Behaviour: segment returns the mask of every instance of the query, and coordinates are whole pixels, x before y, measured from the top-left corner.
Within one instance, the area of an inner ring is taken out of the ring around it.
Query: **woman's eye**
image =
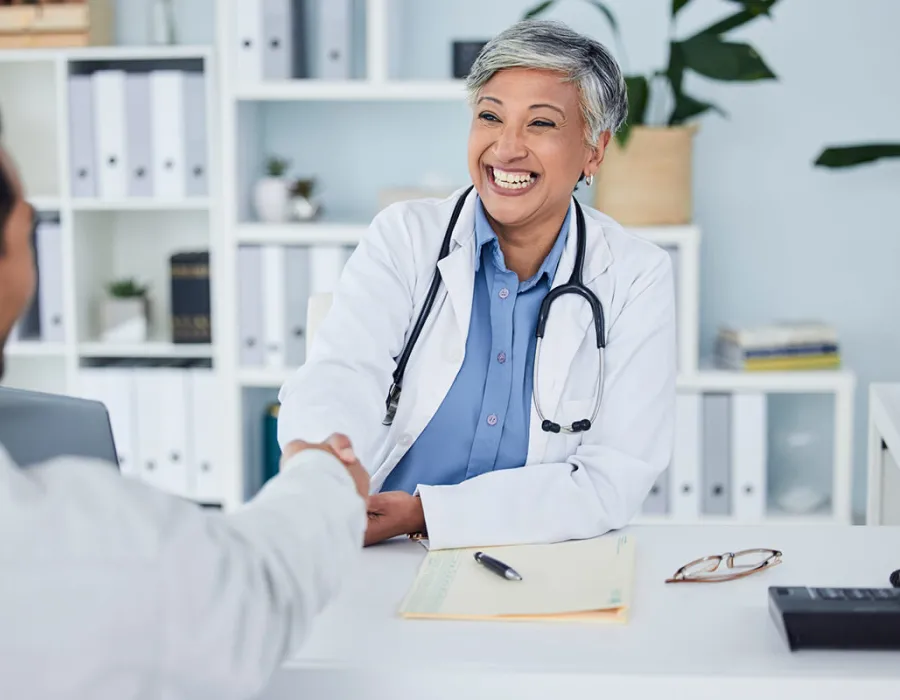
[[[553,122],[546,120],[535,120],[531,125],[541,127],[547,128],[551,128],[555,126]]]
[[[495,122],[499,122],[499,119],[496,117],[497,116],[487,112],[484,112],[479,115],[479,118],[486,121]]]

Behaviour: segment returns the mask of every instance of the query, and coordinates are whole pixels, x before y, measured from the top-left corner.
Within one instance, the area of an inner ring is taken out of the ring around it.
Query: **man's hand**
[[[425,519],[421,499],[402,491],[392,491],[370,495],[367,506],[369,519],[365,540],[366,546],[397,536],[423,531],[425,527]]]
[[[353,480],[359,495],[365,500],[369,495],[370,481],[369,475],[360,463],[353,450],[349,439],[345,435],[334,433],[325,442],[317,443],[310,443],[300,440],[294,440],[287,444],[282,452],[281,463],[282,467],[293,456],[307,449],[318,449],[329,453],[336,457],[344,464]]]

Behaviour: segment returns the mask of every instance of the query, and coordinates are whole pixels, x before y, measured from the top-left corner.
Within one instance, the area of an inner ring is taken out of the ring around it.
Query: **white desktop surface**
[[[803,698],[855,700],[862,697],[900,698],[900,652],[789,651],[768,614],[767,587],[773,585],[887,587],[890,572],[900,567],[900,527],[859,527],[823,525],[713,526],[656,525],[627,528],[635,539],[637,563],[633,608],[628,624],[547,623],[404,620],[396,612],[426,552],[420,545],[400,539],[364,550],[361,565],[337,600],[321,615],[301,653],[277,675],[265,698],[517,698],[649,698],[734,699]],[[663,584],[678,567],[700,556],[757,547],[781,549],[785,562],[765,572],[731,582],[712,584]]]

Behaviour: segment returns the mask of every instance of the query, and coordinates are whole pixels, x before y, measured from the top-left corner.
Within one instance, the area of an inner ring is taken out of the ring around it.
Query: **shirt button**
[[[505,288],[505,287],[500,290],[498,294],[501,299],[505,299],[509,296],[509,292],[508,288]]]
[[[487,425],[492,426],[496,425],[497,421],[498,420],[496,415],[494,414],[490,414],[487,418]]]
[[[501,351],[498,355],[497,357],[497,361],[501,364],[505,363],[507,358],[506,357],[506,353]]]

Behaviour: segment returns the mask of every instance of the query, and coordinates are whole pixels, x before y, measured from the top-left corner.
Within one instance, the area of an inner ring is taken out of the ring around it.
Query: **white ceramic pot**
[[[105,342],[120,343],[139,343],[144,342],[148,339],[149,316],[149,300],[142,298],[105,298],[102,303],[101,320],[101,340]]]
[[[258,181],[254,187],[253,198],[254,206],[257,217],[260,221],[268,223],[280,223],[288,220],[290,198],[288,181],[281,178],[267,177]]]

